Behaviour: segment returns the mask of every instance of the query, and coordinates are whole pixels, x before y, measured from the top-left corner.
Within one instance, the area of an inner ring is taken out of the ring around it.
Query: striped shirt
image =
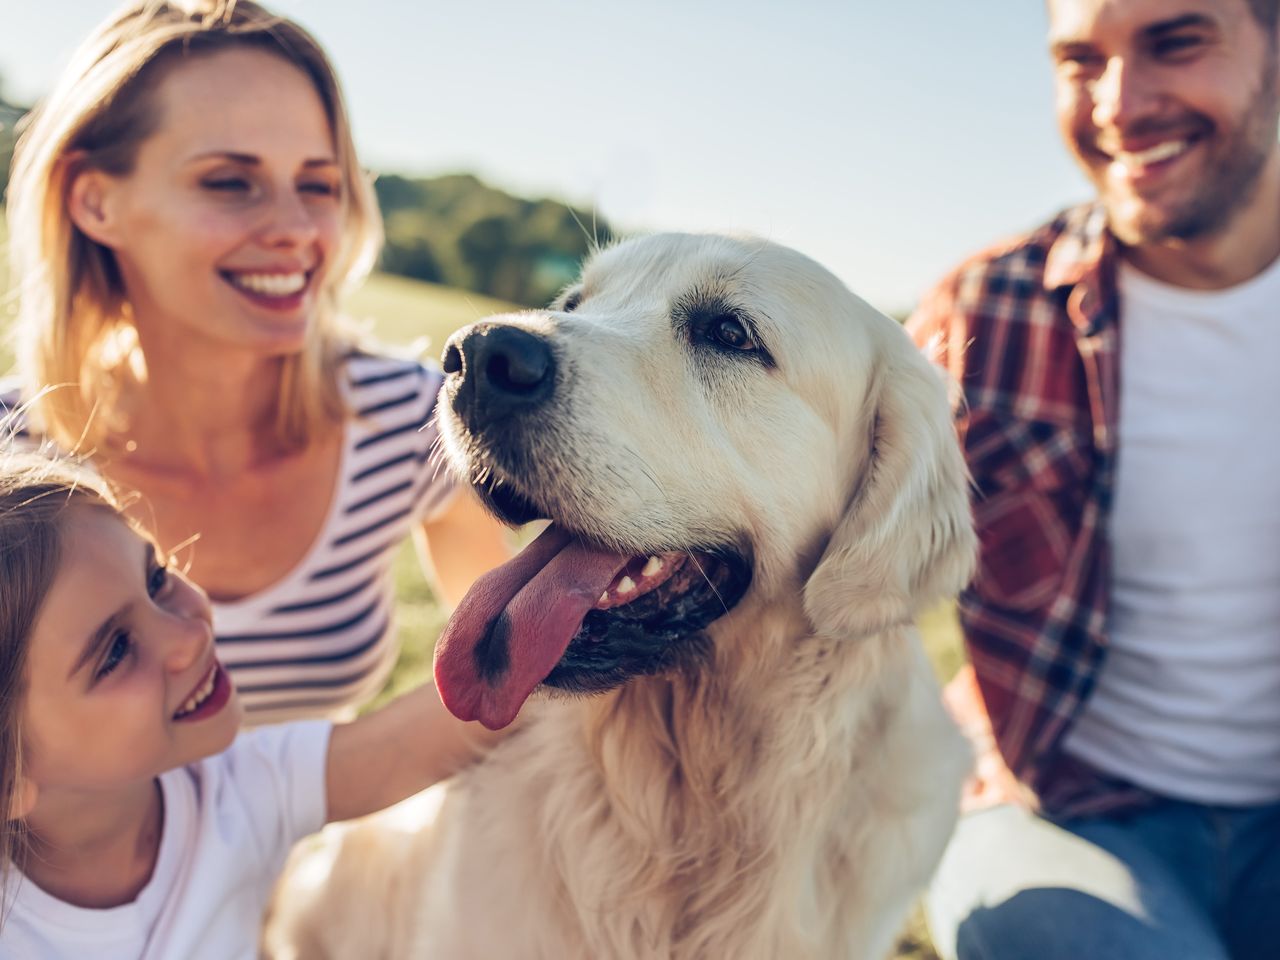
[[[213,604],[218,653],[239,690],[249,724],[313,717],[342,718],[374,696],[384,683],[396,659],[392,565],[399,546],[415,526],[438,515],[452,498],[453,481],[433,453],[437,440],[434,409],[442,374],[415,361],[355,353],[346,359],[342,372],[344,396],[351,414],[345,424],[339,471],[327,514],[311,546],[293,569],[267,588],[235,601]],[[12,406],[16,396],[12,390],[0,394],[0,406]]]

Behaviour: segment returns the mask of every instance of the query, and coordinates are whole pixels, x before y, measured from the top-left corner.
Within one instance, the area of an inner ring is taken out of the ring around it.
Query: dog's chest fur
[[[879,894],[918,889],[955,819],[920,773],[933,765],[941,791],[954,793],[963,765],[942,755],[956,744],[928,678],[919,678],[907,633],[839,641],[773,636],[758,629],[759,650],[734,652],[733,663],[684,676],[636,681],[611,696],[574,705],[550,704],[497,754],[458,785],[464,793],[438,826],[468,858],[450,863],[460,890],[483,891],[493,908],[493,926],[461,931],[465,943],[438,944],[425,917],[421,928],[439,955],[484,957],[523,942],[530,957],[692,958],[873,957],[887,949],[905,908]],[[905,763],[901,750],[918,754]]]

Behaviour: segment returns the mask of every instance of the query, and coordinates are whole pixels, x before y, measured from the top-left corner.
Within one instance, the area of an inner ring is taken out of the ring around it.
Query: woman
[[[244,0],[136,1],[121,8],[87,40],[32,118],[18,145],[8,194],[13,272],[19,287],[19,364],[30,429],[64,448],[87,451],[107,479],[141,494],[128,508],[165,546],[182,548],[189,575],[212,596],[219,651],[242,694],[250,722],[348,713],[377,692],[394,660],[389,573],[395,548],[410,531],[423,535],[443,598],[454,603],[475,576],[508,556],[503,533],[469,494],[456,493],[433,454],[433,407],[441,374],[417,363],[361,351],[336,314],[339,295],[365,276],[381,240],[376,205],[356,158],[338,81],[321,47],[300,27]]]

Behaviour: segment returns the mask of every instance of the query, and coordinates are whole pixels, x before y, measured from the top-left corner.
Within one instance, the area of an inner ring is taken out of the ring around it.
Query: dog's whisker
[[[609,465],[607,468],[610,473],[634,494],[640,500],[640,493],[632,482],[630,478],[626,476],[615,466]]]
[[[686,555],[694,564],[703,578],[707,583],[713,593],[727,614],[730,608],[720,594],[711,578],[706,574],[705,570],[692,553],[686,553]]]
[[[620,449],[635,459],[641,471],[654,487],[657,492],[665,498],[666,495],[664,490],[645,461],[633,448],[624,445]]]
[[[592,229],[589,231],[578,215],[577,211],[570,205],[566,203],[565,206],[582,233],[588,244],[588,257],[593,256],[600,250],[596,231],[595,212],[596,208],[593,201],[592,212]]]

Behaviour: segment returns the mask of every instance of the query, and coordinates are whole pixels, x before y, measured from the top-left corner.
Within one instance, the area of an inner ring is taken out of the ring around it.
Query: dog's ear
[[[820,633],[831,636],[868,635],[913,618],[934,600],[957,593],[972,576],[976,549],[968,491],[968,476],[951,418],[943,376],[904,337],[901,346],[895,341],[871,391],[870,451],[844,516],[839,521],[805,589],[805,610]]]

